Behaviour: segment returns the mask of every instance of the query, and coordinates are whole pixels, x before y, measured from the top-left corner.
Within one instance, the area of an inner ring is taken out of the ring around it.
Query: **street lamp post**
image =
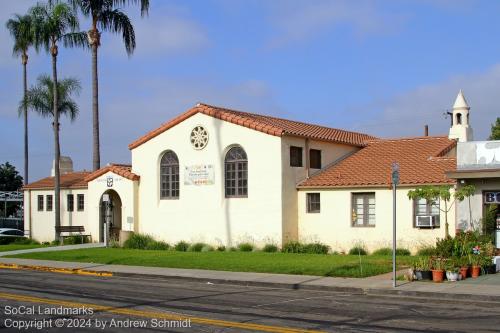
[[[396,286],[396,189],[399,182],[399,165],[396,161],[392,165],[392,178],[393,200],[393,251],[392,255],[393,275],[393,288],[397,287]]]

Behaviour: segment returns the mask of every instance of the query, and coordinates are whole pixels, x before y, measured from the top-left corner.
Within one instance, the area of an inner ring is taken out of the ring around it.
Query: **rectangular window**
[[[352,226],[356,227],[360,227],[375,226],[375,193],[353,193],[352,198]]]
[[[307,193],[307,213],[320,213],[320,193]]]
[[[302,159],[302,147],[290,146],[290,166],[295,167],[301,167],[303,166]]]
[[[42,195],[38,195],[37,198],[37,204],[38,202],[37,210],[39,211],[43,211],[44,205],[44,196]]]
[[[314,149],[310,149],[309,156],[310,156],[309,161],[310,168],[319,169],[321,169],[321,150]]]
[[[440,212],[439,201],[430,201],[426,199],[422,198],[414,200],[414,226],[417,226],[417,220],[419,216],[431,216],[430,221],[424,221],[424,224],[428,224],[430,228],[431,227],[440,227]]]
[[[71,211],[70,212],[74,211],[74,195],[72,194],[68,194],[67,197],[67,211]]]
[[[79,211],[83,211],[84,209],[84,194],[77,194],[77,210]]]
[[[47,195],[46,198],[46,211],[52,211],[53,207],[53,196],[51,195]]]

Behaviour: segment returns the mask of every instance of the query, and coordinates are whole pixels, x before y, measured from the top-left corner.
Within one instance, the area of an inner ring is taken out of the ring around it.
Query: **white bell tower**
[[[459,142],[465,142],[473,140],[473,132],[470,126],[469,121],[469,112],[470,108],[463,94],[462,90],[460,90],[453,106],[452,119],[452,126],[449,132],[449,139],[458,139]]]

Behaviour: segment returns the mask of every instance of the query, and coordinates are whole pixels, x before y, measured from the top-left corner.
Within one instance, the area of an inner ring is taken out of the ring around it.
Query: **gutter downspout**
[[[309,160],[310,156],[309,151],[309,138],[306,138],[305,141],[305,151],[306,175],[306,179],[309,179],[310,177],[310,165]]]

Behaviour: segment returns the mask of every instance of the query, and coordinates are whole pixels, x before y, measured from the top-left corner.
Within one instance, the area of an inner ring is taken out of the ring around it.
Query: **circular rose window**
[[[190,140],[193,147],[198,150],[205,148],[208,143],[209,136],[207,131],[204,127],[200,126],[196,126],[191,132],[190,136]]]

